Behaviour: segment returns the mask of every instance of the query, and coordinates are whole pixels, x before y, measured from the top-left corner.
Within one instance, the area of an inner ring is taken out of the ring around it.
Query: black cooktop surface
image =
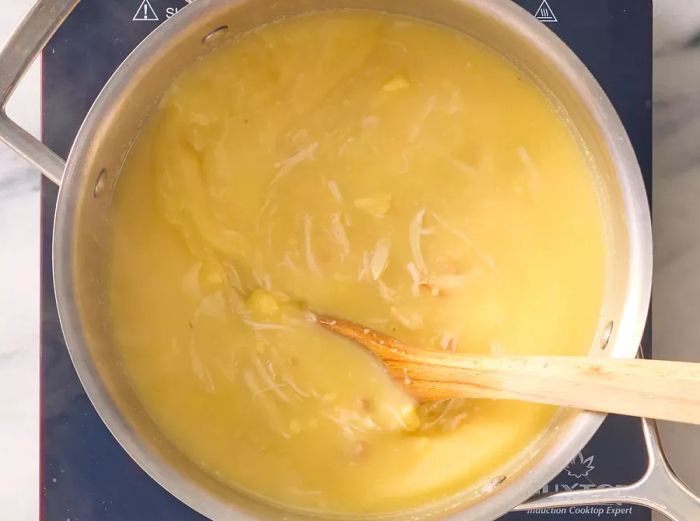
[[[54,298],[50,256],[56,188],[46,181],[42,187],[42,218],[41,473],[41,521],[195,521],[204,519],[160,487],[129,458],[104,426],[82,389],[69,358],[59,326]],[[58,153],[66,157],[81,122],[104,83],[129,52],[160,23],[186,5],[184,0],[88,0],[81,2],[49,44],[43,55],[43,139]],[[609,95],[632,140],[650,196],[651,192],[651,124],[652,8],[650,0],[516,0],[522,6],[561,37],[587,65]],[[638,420],[611,416],[587,447],[543,492],[613,486],[632,482],[641,476],[647,462]],[[649,521],[651,515],[645,508],[617,505],[512,513],[505,517],[508,521],[569,520]],[[646,338],[645,350],[652,348]]]

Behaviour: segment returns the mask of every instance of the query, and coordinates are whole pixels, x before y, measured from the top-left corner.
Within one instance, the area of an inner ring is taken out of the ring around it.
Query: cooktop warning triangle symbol
[[[558,20],[551,8],[547,0],[543,0],[535,14],[535,17],[539,20],[546,23],[551,23],[558,22]]]
[[[149,0],[143,0],[140,5],[133,17],[133,21],[158,21],[159,19]]]

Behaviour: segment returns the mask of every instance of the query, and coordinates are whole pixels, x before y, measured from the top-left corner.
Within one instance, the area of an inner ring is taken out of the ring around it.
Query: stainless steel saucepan
[[[228,38],[281,17],[322,9],[354,8],[386,11],[425,19],[457,29],[487,44],[531,74],[568,116],[586,146],[598,177],[609,250],[609,275],[600,330],[591,355],[624,358],[635,358],[645,322],[650,296],[652,249],[649,209],[639,168],[627,135],[607,97],[586,68],[556,36],[509,0],[197,0],[155,30],[122,64],[103,89],[83,123],[66,162],[7,118],[3,110],[21,75],[79,0],[39,0],[0,55],[0,137],[60,186],[54,224],[53,267],[58,310],[67,347],[85,390],[108,428],[136,462],[168,491],[205,516],[219,520],[283,519],[294,520],[314,519],[308,515],[283,511],[219,483],[190,462],[160,433],[125,381],[108,333],[102,286],[107,233],[110,220],[110,203],[124,157],[141,124],[176,75],[208,50],[213,41]],[[494,519],[526,501],[575,457],[602,423],[604,415],[564,410],[544,436],[485,483],[479,494],[471,494],[411,515],[411,519],[440,514],[450,519],[476,521]],[[685,521],[700,519],[700,501],[682,486],[656,451],[649,472],[639,483],[620,489],[595,490],[544,497],[519,508],[615,502],[643,504],[664,511],[672,520]],[[651,449],[658,447],[652,424],[644,424]],[[383,519],[406,519],[407,514]]]

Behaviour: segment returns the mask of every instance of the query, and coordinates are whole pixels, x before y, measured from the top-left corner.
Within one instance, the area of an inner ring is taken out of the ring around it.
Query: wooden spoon
[[[357,342],[379,357],[392,377],[402,384],[409,394],[422,401],[459,397],[516,400],[549,404],[586,410],[674,421],[700,425],[700,363],[559,356],[480,356],[430,351],[409,345],[397,339],[353,322],[324,315],[316,315],[317,322],[330,331]]]

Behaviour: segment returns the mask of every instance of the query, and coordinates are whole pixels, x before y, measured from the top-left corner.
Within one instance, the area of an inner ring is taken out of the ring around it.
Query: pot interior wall
[[[158,481],[185,502],[216,519],[246,519],[240,508],[256,518],[280,519],[282,514],[218,483],[186,459],[162,435],[143,410],[126,382],[111,344],[102,281],[109,228],[110,199],[118,180],[120,167],[139,128],[172,81],[186,66],[209,50],[203,38],[218,27],[227,26],[229,37],[280,17],[323,8],[369,8],[420,17],[458,29],[493,47],[532,75],[567,115],[587,150],[597,176],[605,214],[610,255],[607,291],[600,330],[611,320],[615,325],[606,351],[601,350],[599,338],[592,347],[593,355],[633,357],[640,334],[636,310],[628,308],[637,274],[631,244],[629,196],[621,178],[639,176],[636,170],[620,173],[618,153],[610,148],[611,139],[627,139],[600,130],[607,124],[593,109],[599,100],[584,97],[574,80],[577,67],[551,49],[551,41],[541,39],[525,13],[505,2],[444,0],[430,2],[402,0],[241,0],[199,0],[155,31],[127,60],[111,80],[89,114],[72,151],[57,210],[55,257],[55,278],[62,324],[72,357],[82,381],[98,411],[125,449]],[[601,418],[581,413],[563,412],[554,426],[495,477],[508,476],[502,484],[477,497],[473,493],[439,508],[448,511],[470,505],[469,520],[492,518],[526,497],[560,469],[554,467],[534,476],[531,469],[551,455],[552,448],[585,424],[591,435]],[[514,503],[502,505],[488,499],[497,493]],[[586,440],[586,432],[577,443],[582,446]],[[285,519],[304,519],[287,513]],[[639,219],[644,219],[644,208],[639,208]],[[232,515],[232,503],[240,510]]]

